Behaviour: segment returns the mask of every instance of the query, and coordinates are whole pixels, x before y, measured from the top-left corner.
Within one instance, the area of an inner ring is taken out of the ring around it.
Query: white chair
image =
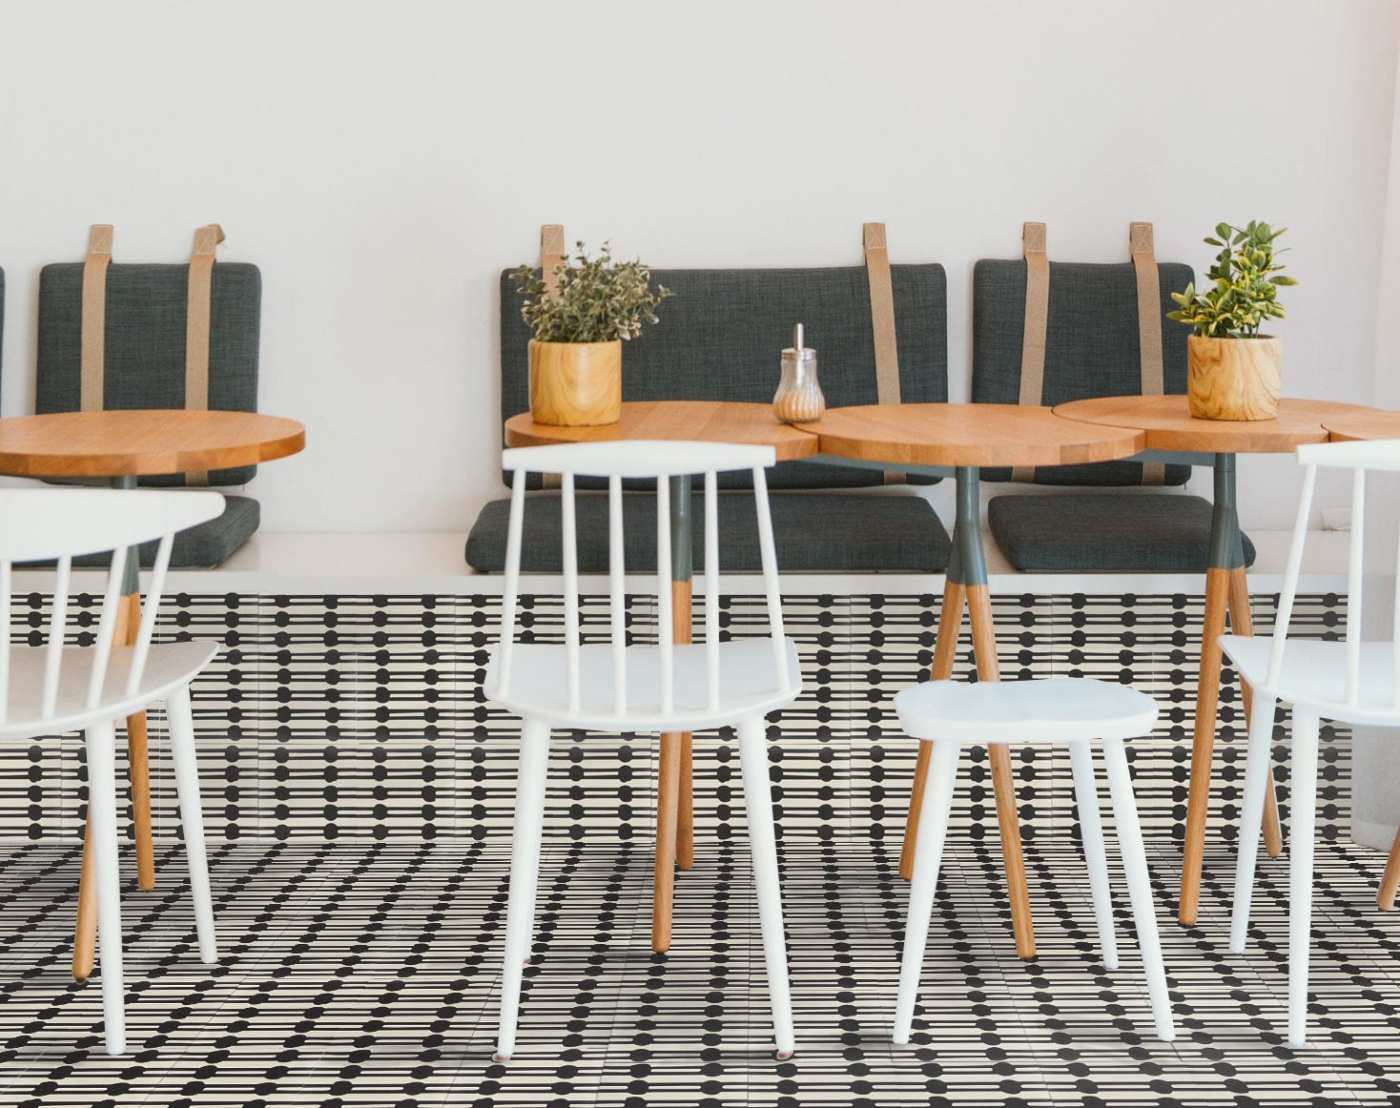
[[[125,1053],[121,934],[114,770],[115,722],[162,700],[167,704],[176,779],[189,866],[201,961],[214,964],[217,952],[203,838],[189,684],[216,653],[217,645],[197,642],[153,645],[151,641],[174,533],[219,516],[224,500],[218,493],[59,489],[0,489],[0,735],[0,739],[18,739],[81,730],[85,731],[89,790],[87,851],[96,892],[106,1047],[111,1056]],[[12,562],[57,561],[51,618],[45,646],[11,645]],[[64,646],[73,556],[113,551],[94,647]],[[124,597],[129,546],[160,539],[144,610]],[[139,614],[139,631],[132,646],[113,646],[121,623]]]
[[[502,467],[513,473],[500,648],[493,652],[486,676],[487,698],[523,718],[497,1058],[506,1062],[514,1051],[523,965],[531,948],[550,728],[621,732],[685,733],[734,724],[738,734],[751,849],[778,1058],[791,1057],[794,1043],[763,716],[793,701],[801,690],[796,645],[784,635],[765,469],[776,461],[772,447],[708,443],[641,442],[558,445],[505,450]],[[529,472],[561,475],[565,645],[515,643],[525,481]],[[769,637],[720,643],[717,473],[743,469],[752,473],[769,620]],[[676,645],[672,627],[669,476],[705,475],[705,634],[703,644]],[[657,479],[657,646],[626,645],[622,481],[639,478]],[[580,645],[574,477],[607,478],[609,491],[610,643]]]
[[[1233,953],[1243,953],[1247,943],[1250,905],[1276,703],[1283,700],[1293,705],[1292,794],[1289,915],[1289,1044],[1295,1048],[1305,1046],[1318,740],[1321,718],[1383,728],[1400,726],[1400,603],[1393,612],[1392,641],[1362,642],[1360,623],[1364,609],[1362,573],[1365,538],[1365,475],[1368,470],[1400,472],[1400,440],[1305,445],[1296,452],[1305,469],[1304,487],[1295,524],[1274,636],[1221,636],[1221,646],[1253,691],[1253,711],[1250,728],[1230,945]],[[1296,592],[1318,468],[1350,469],[1353,489],[1348,574],[1348,617],[1345,642],[1286,641]]]
[[[924,793],[918,828],[893,1037],[896,1044],[908,1043],[961,748],[992,743],[1028,743],[1069,747],[1086,862],[1105,967],[1114,971],[1118,965],[1111,900],[1092,758],[1094,740],[1102,744],[1132,908],[1158,1037],[1171,1042],[1174,1031],[1147,866],[1123,739],[1149,733],[1157,716],[1157,705],[1149,696],[1128,687],[1085,679],[1062,678],[1032,681],[962,683],[943,680],[926,682],[899,692],[894,703],[905,732],[932,745],[930,782]]]

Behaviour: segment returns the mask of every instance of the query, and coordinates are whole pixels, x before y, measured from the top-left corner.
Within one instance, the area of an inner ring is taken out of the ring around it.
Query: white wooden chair
[[[1294,1048],[1305,1046],[1318,740],[1321,718],[1384,728],[1400,725],[1400,602],[1393,613],[1392,641],[1362,642],[1360,625],[1364,606],[1362,572],[1365,541],[1365,477],[1368,470],[1400,472],[1400,440],[1304,445],[1297,450],[1298,461],[1305,466],[1304,486],[1294,530],[1274,635],[1255,638],[1227,635],[1220,638],[1222,648],[1254,691],[1230,944],[1232,952],[1243,953],[1247,943],[1251,897],[1276,703],[1283,700],[1293,706],[1292,749],[1292,825],[1290,835],[1289,1042]],[[1297,588],[1317,472],[1322,467],[1351,470],[1353,487],[1348,576],[1348,616],[1345,642],[1286,641]]]
[[[1086,679],[1058,678],[1032,681],[963,683],[944,680],[930,681],[901,691],[894,702],[905,732],[932,745],[930,782],[924,793],[919,822],[893,1034],[895,1044],[909,1042],[928,930],[961,748],[991,743],[1061,745],[1069,748],[1085,856],[1105,967],[1114,971],[1118,965],[1110,891],[1092,758],[1093,742],[1102,744],[1132,909],[1158,1038],[1171,1042],[1174,1030],[1145,855],[1123,740],[1150,732],[1159,711],[1152,698],[1129,687]]]
[[[750,839],[778,1057],[791,1057],[794,1043],[765,737],[765,714],[791,702],[801,690],[796,644],[785,637],[764,470],[776,461],[772,447],[688,442],[627,442],[530,447],[503,451],[503,467],[513,475],[500,646],[491,657],[485,685],[489,699],[523,718],[497,1056],[503,1062],[514,1052],[522,971],[531,946],[550,733],[555,728],[618,732],[685,732],[734,725],[738,734]],[[769,637],[720,643],[717,473],[742,469],[752,472],[769,620]],[[561,475],[565,645],[515,643],[525,484],[529,472]],[[702,644],[675,644],[672,626],[669,476],[705,475],[705,636]],[[610,643],[580,645],[574,490],[575,476],[607,478],[610,498]],[[626,645],[622,481],[637,478],[657,478],[657,645]]]
[[[125,1053],[121,934],[114,770],[115,722],[162,700],[167,704],[177,785],[190,873],[201,961],[210,965],[218,959],[203,838],[189,683],[217,652],[215,643],[151,644],[174,533],[219,516],[224,502],[218,493],[67,489],[0,489],[0,739],[18,739],[83,730],[86,737],[89,798],[87,847],[96,894],[107,1053]],[[57,560],[51,619],[44,646],[11,645],[11,563]],[[65,646],[72,557],[111,550],[112,558],[94,646]],[[137,637],[131,646],[113,646],[120,622],[129,616],[122,597],[129,546],[160,539]]]

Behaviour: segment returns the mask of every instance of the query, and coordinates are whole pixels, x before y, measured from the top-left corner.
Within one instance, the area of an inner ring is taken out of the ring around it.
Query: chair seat
[[[101,695],[95,708],[86,708],[89,681],[95,648],[74,646],[63,648],[55,712],[43,719],[41,700],[47,652],[45,647],[15,646],[10,651],[9,708],[5,722],[0,722],[0,737],[24,737],[40,734],[60,734],[79,729],[94,720],[121,718],[167,696],[176,688],[187,683],[206,666],[219,649],[217,644],[205,642],[151,644],[140,684],[134,694],[127,695],[126,685],[135,650],[129,646],[112,649]]]
[[[939,573],[946,569],[951,549],[949,535],[928,502],[916,495],[770,494],[777,562],[785,572],[884,572]],[[719,557],[722,572],[758,573],[761,563],[753,494],[733,491],[721,495],[719,507]],[[562,500],[558,493],[531,496],[525,501],[521,569],[529,573],[561,573]],[[488,502],[479,514],[466,543],[466,561],[481,573],[504,571],[510,500]],[[629,573],[654,572],[656,561],[656,500],[651,494],[628,494],[624,503],[626,568]],[[606,495],[578,494],[576,511],[579,571],[600,574],[608,569],[608,507]],[[692,555],[696,570],[703,569],[703,495],[692,497]]]
[[[579,650],[580,704],[576,710],[569,707],[567,648],[558,644],[515,644],[508,696],[497,696],[499,648],[492,652],[485,683],[488,697],[520,716],[544,720],[562,727],[608,731],[687,731],[733,723],[742,717],[765,713],[790,702],[800,691],[800,666],[795,643],[786,639],[788,681],[780,684],[771,639],[764,637],[720,644],[719,651],[719,707],[710,708],[705,645],[701,644],[674,646],[673,710],[661,712],[661,650],[654,646],[631,646],[625,650],[627,714],[620,719],[614,709],[614,669],[612,644],[586,644]]]
[[[1203,498],[1178,494],[1100,493],[1059,495],[1049,494],[1002,495],[990,499],[987,521],[998,544],[1015,569],[1028,572],[1204,572],[1208,566],[1212,505]],[[1253,564],[1256,550],[1247,536],[1243,537],[1245,565]]]
[[[225,507],[221,515],[195,527],[176,533],[172,546],[170,567],[181,569],[217,568],[242,546],[257,531],[260,524],[260,504],[251,497],[224,495]],[[143,543],[139,548],[140,563],[143,568],[150,568],[154,563],[159,541]],[[106,566],[111,556],[105,552],[100,554],[73,558],[76,566]]]
[[[929,681],[904,689],[894,700],[902,727],[909,735],[922,740],[952,741],[961,744],[1059,742],[1097,738],[1126,738],[1147,734],[1153,727],[1159,710],[1152,697],[1129,687],[1080,677],[1000,682]]]
[[[1362,642],[1360,652],[1358,703],[1349,704],[1346,688],[1346,643],[1293,638],[1286,642],[1280,679],[1271,686],[1267,678],[1274,636],[1249,637],[1225,634],[1219,639],[1223,649],[1250,687],[1291,704],[1302,704],[1315,710],[1322,718],[1358,723],[1400,725],[1400,712],[1394,701],[1394,645],[1389,642]]]

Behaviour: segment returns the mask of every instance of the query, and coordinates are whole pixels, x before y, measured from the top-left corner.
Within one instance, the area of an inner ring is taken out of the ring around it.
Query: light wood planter
[[[1245,339],[1207,338],[1192,335],[1188,339],[1188,382],[1190,414],[1195,418],[1228,421],[1255,421],[1272,419],[1277,416],[1280,393],[1281,346],[1278,339],[1267,337]]]
[[[593,426],[617,423],[621,415],[621,377],[622,341],[591,343],[557,343],[532,340],[529,345],[529,388],[531,413],[535,423],[558,426]]]

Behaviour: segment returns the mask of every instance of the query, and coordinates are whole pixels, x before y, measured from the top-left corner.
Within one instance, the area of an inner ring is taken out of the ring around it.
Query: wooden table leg
[[[677,834],[678,790],[680,776],[681,734],[668,732],[660,737],[660,770],[658,796],[657,837],[655,861],[652,946],[654,951],[661,953],[668,951],[671,942]]]
[[[694,863],[693,767],[692,756],[692,734],[687,732],[680,735],[677,829],[676,834],[676,862],[679,870],[690,870]],[[674,642],[689,645],[692,641],[692,581],[673,581],[672,601]]]
[[[1231,572],[1229,603],[1230,628],[1233,635],[1252,636],[1252,616],[1245,566],[1237,566]],[[1262,828],[1265,847],[1270,857],[1280,857],[1283,848],[1282,833],[1278,814],[1273,769],[1270,764],[1266,778],[1265,803]],[[1252,688],[1241,678],[1242,698],[1245,712],[1246,734],[1252,707]]]
[[[945,579],[945,583],[930,673],[931,680],[946,680],[951,676],[956,656],[966,598],[964,587],[950,576]],[[916,766],[899,867],[900,876],[906,881],[912,878],[917,832],[933,743],[919,742]]]
[[[154,853],[152,833],[146,714],[142,712],[128,717],[128,763],[136,847],[138,886],[149,891],[155,887]],[[91,885],[89,842],[90,827],[86,826],[73,951],[73,974],[76,980],[84,980],[91,975],[94,966],[96,938],[96,904]],[[130,645],[135,642],[139,632],[141,611],[139,591],[124,596],[119,604],[113,642]]]
[[[1004,744],[989,744],[988,750],[996,801],[999,828],[1013,927],[1018,955],[1024,959],[1035,958],[1036,949],[1021,842],[1014,780],[1008,746]],[[989,594],[986,585],[969,585],[966,590],[979,681],[999,681],[999,667]]]

